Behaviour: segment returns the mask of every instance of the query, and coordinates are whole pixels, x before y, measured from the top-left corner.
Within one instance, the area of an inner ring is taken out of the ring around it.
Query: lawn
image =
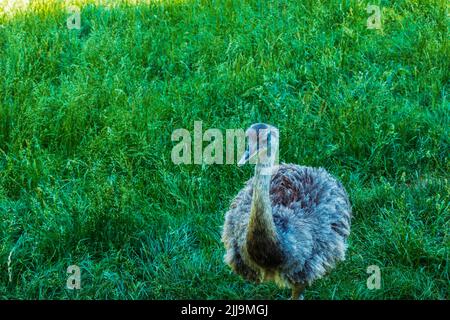
[[[450,207],[450,108],[448,98],[450,61],[449,24],[447,1],[333,1],[191,0],[117,3],[113,6],[87,1],[73,1],[81,10],[80,30],[67,28],[68,11],[62,1],[33,2],[25,11],[8,11],[0,3],[0,299],[287,299],[291,293],[272,284],[254,285],[233,274],[223,262],[224,249],[220,239],[225,213],[233,197],[253,174],[253,166],[219,165],[176,165],[171,161],[172,132],[180,127],[192,131],[195,121],[202,121],[203,128],[244,129],[254,122],[267,122],[280,128],[280,161],[323,167],[341,180],[349,194],[353,209],[352,229],[346,261],[306,291],[305,299],[449,299]],[[66,290],[67,268],[76,264],[81,270],[81,290]],[[368,3],[381,6],[381,29],[367,29]],[[368,266],[379,266],[381,273],[381,289],[367,288]]]

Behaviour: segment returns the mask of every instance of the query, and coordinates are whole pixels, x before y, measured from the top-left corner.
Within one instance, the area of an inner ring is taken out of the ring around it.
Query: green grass
[[[367,30],[367,1],[279,0],[275,5],[262,1],[198,1],[190,0],[134,5],[123,4],[109,10],[100,5],[81,4],[81,30],[67,30],[64,6],[40,5],[12,17],[0,16],[0,299],[228,299],[287,299],[290,293],[271,284],[253,285],[234,275],[222,261],[224,249],[219,239],[225,213],[232,198],[252,174],[252,166],[218,165],[174,165],[171,161],[171,133],[178,128],[193,129],[194,121],[201,120],[204,128],[244,128],[258,120],[276,125],[281,131],[281,161],[323,167],[341,179],[350,195],[354,213],[347,260],[307,290],[305,299],[448,299],[450,236],[449,86],[450,54],[446,1],[372,1],[382,6],[382,30]],[[81,266],[82,290],[76,292],[65,289],[68,265]],[[367,266],[379,265],[382,279],[380,290],[367,290]],[[11,260],[11,283],[7,269],[9,256]]]

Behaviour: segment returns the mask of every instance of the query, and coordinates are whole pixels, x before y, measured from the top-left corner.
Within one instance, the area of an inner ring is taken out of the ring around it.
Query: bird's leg
[[[296,283],[298,284],[294,284],[292,288],[292,295],[291,300],[303,300],[303,293],[306,287],[306,285],[302,283]]]

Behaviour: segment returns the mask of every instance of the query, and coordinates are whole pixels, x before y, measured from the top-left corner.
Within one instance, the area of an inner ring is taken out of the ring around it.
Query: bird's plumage
[[[234,199],[229,210],[226,214],[222,240],[226,248],[225,262],[237,273],[247,279],[258,282],[266,280],[275,280],[279,285],[292,286],[299,284],[310,284],[315,280],[321,277],[339,261],[344,260],[351,223],[351,206],[346,192],[342,184],[325,170],[321,168],[314,168],[290,164],[282,164],[270,179],[269,195],[273,221],[275,228],[278,245],[273,248],[260,247],[262,258],[249,253],[251,247],[254,252],[256,247],[249,246],[249,221],[251,216],[254,182],[255,177],[249,180]],[[264,254],[267,259],[279,256],[280,260],[274,261],[274,266],[268,267],[259,261],[264,261]]]

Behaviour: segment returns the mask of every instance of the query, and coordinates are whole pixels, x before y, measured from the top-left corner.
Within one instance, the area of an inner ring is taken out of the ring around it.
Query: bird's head
[[[252,164],[262,164],[271,166],[275,163],[278,151],[279,143],[279,130],[275,127],[271,125],[262,123],[254,123],[247,129],[246,134],[248,141],[246,149],[242,157],[238,163],[241,166],[248,162]]]

